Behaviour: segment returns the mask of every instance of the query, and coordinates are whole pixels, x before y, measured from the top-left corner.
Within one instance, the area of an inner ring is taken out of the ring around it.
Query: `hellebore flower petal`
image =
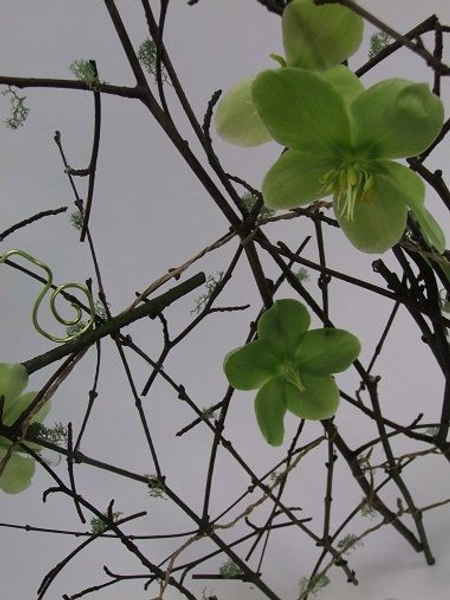
[[[267,70],[258,75],[253,82],[252,89],[253,101],[264,124],[274,139],[284,146],[313,153],[318,152],[322,158],[338,156],[351,146],[351,134],[349,117],[345,103],[339,92],[332,84],[316,73],[287,67],[276,70]]]
[[[45,419],[49,412],[51,408],[51,401],[47,400],[45,403],[33,417],[33,422],[41,423]],[[34,400],[35,394],[36,393],[32,392],[33,396]]]
[[[339,403],[339,391],[334,379],[330,376],[319,376],[304,372],[302,375],[302,381],[304,385],[304,391],[299,390],[292,385],[290,393],[286,395],[287,403],[287,409],[299,417],[310,420],[319,420],[331,418],[337,410]]]
[[[445,234],[430,212],[423,206],[421,211],[413,209],[414,217],[420,226],[421,229],[424,236],[430,245],[435,247],[437,251],[441,254],[445,251],[446,245]]]
[[[352,217],[350,218],[342,214],[341,200],[335,197],[334,202],[334,212],[341,228],[352,244],[361,251],[368,253],[383,253],[397,243],[400,239],[406,226],[408,198],[413,197],[423,198],[424,192],[424,185],[421,179],[406,167],[391,161],[374,161],[372,165],[374,176],[373,190],[366,198],[355,203]]]
[[[14,451],[8,460],[8,461],[0,478],[0,489],[9,494],[16,494],[21,492],[30,486],[35,469],[35,463],[34,459],[25,457]],[[7,452],[0,448],[0,460],[2,460]]]
[[[248,78],[238,83],[228,90],[221,100],[217,107],[215,118],[215,124],[217,133],[223,140],[236,145],[245,147],[256,146],[266,143],[272,139],[269,133],[260,118],[252,99],[251,90],[251,86],[254,78]]]
[[[26,369],[20,364],[0,364],[0,395],[4,397],[4,402],[2,419],[5,425],[10,426],[15,422],[30,405],[36,396],[35,392],[22,393],[28,381],[28,375]],[[35,462],[33,458],[22,456],[23,449],[14,448],[0,477],[0,488],[7,493],[15,494],[21,492],[29,486],[35,469]],[[4,458],[12,443],[9,439],[0,436],[0,461]],[[45,418],[50,408],[50,404],[48,401],[32,419],[39,422]],[[41,447],[31,442],[30,447],[37,450]]]
[[[304,305],[297,301],[292,299],[284,299],[276,301],[272,307],[263,314],[258,323],[257,331],[261,341],[264,341],[269,344],[273,352],[279,360],[293,357],[296,349],[302,337],[310,325],[310,316]]]
[[[444,252],[446,243],[445,236],[440,226],[434,218],[426,208],[424,201],[424,194],[420,195],[409,194],[406,199],[407,203],[413,214],[414,219],[417,221],[425,238],[431,246],[434,246],[438,252],[442,254]]]
[[[287,397],[296,390],[281,377],[272,379],[261,388],[255,398],[255,412],[258,424],[263,435],[267,442],[274,446],[278,446],[282,444],[284,437],[284,418],[286,411]]]
[[[283,11],[282,21],[283,41],[288,65],[299,68],[324,70],[339,64],[355,53],[362,41],[363,29],[363,19],[345,7],[334,5],[316,6],[312,0],[293,0]]]
[[[31,403],[36,395],[36,392],[28,392],[8,403],[5,407],[3,418],[4,423],[9,426],[13,424],[28,407]]]
[[[304,205],[330,194],[330,192],[324,190],[324,186],[321,180],[334,166],[335,162],[328,159],[323,159],[315,154],[307,151],[286,150],[272,166],[266,174],[262,186],[262,191],[265,205],[272,208],[281,209],[288,209]]]
[[[344,371],[355,361],[359,354],[361,349],[360,343],[357,337],[347,331],[331,328],[324,328],[309,331],[305,333],[296,351],[295,356],[297,360],[296,366],[301,374],[307,373],[317,375],[327,375]]]
[[[343,65],[339,65],[321,73],[322,78],[332,84],[342,96],[347,105],[349,105],[364,91],[364,87],[360,79],[347,67]]]
[[[369,158],[397,158],[414,156],[425,150],[436,138],[442,127],[444,116],[443,106],[441,100],[431,92],[427,84],[421,84],[401,79],[389,79],[376,84],[358,96],[351,106],[351,111],[355,124],[356,147]]]
[[[244,390],[256,389],[260,387],[270,379],[279,374],[280,370],[278,360],[272,351],[271,345],[264,340],[259,339],[239,348],[231,352],[225,357],[224,364],[224,370],[230,385],[237,389]]]
[[[6,409],[10,401],[18,397],[26,387],[28,382],[28,374],[24,366],[19,363],[14,363],[10,364],[6,363],[0,363],[0,395],[4,397],[5,405],[5,409]]]

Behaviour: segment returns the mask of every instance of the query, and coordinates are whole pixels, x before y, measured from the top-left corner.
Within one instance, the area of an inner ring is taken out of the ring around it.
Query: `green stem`
[[[205,283],[205,277],[204,273],[198,273],[189,279],[171,289],[159,296],[146,302],[134,309],[125,312],[103,323],[94,329],[87,332],[78,338],[70,341],[50,351],[22,363],[30,374],[70,354],[81,352],[104,337],[118,333],[120,329],[144,317],[148,316],[153,319],[159,314],[168,306],[183,296]]]

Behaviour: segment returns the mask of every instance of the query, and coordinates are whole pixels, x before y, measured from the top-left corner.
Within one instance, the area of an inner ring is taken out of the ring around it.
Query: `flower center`
[[[306,388],[301,380],[299,371],[294,367],[290,365],[286,365],[284,370],[284,374],[287,382],[288,382],[297,388],[300,392],[304,392]]]
[[[375,181],[373,175],[369,172],[359,163],[355,162],[350,164],[343,164],[331,170],[321,177],[322,191],[326,193],[333,193],[338,203],[338,208],[341,216],[353,221],[355,205],[357,201],[368,201],[372,196]]]

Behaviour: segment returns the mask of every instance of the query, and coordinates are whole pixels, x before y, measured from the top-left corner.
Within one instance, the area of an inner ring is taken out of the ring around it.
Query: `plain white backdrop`
[[[103,127],[91,226],[111,311],[116,315],[133,301],[135,293],[172,267],[176,267],[228,230],[224,218],[141,104],[132,100],[103,98]],[[31,89],[25,91],[30,112],[26,126],[16,131],[0,129],[0,230],[39,211],[74,203],[53,136],[58,129],[71,166],[87,167],[92,142],[93,108],[91,93]],[[192,8],[183,0],[171,0],[165,43],[196,114],[201,120],[211,93],[274,64],[268,54],[282,52],[279,19],[252,0],[202,0]],[[133,77],[102,1],[86,0],[3,0],[0,27],[0,69],[1,75],[69,78],[69,65],[76,59],[95,58],[101,79],[119,85],[133,85]],[[347,584],[341,570],[331,571],[332,584],[319,596],[325,600],[445,600],[449,591],[448,575],[449,507],[443,507],[424,516],[437,565],[429,567],[392,528],[382,528],[349,556],[361,584],[356,587]],[[99,394],[82,448],[85,453],[140,473],[153,472],[130,394],[112,342],[105,342]],[[383,406],[388,416],[408,424],[425,408],[426,419],[435,420],[443,388],[438,372],[405,311],[378,365]],[[217,316],[195,332],[190,345],[176,350],[166,366],[205,408],[221,399],[227,384],[220,368],[225,352],[243,343],[250,316],[246,312],[232,318]],[[202,498],[209,434],[199,430],[181,443],[173,434],[193,418],[161,382],[151,399],[167,408],[152,413],[151,425],[169,481],[190,505],[199,508]],[[1,527],[0,532],[0,575],[3,598],[33,598],[43,575],[77,545],[80,539]],[[126,529],[137,534],[184,531],[194,526],[165,500],[153,501],[141,487],[81,465],[77,470],[79,486],[91,501],[105,509],[113,496],[116,510],[149,512],[148,519]],[[17,246],[50,264],[58,282],[83,281],[94,274],[87,248],[79,243],[77,233],[64,216],[50,217],[2,242],[1,253]],[[24,361],[53,347],[32,329],[29,316],[38,289],[34,283],[3,266],[0,270],[1,362]],[[38,471],[29,490],[17,496],[0,495],[0,522],[84,531],[70,502],[57,495],[41,502],[42,491],[52,483],[46,474]],[[120,573],[141,573],[140,565],[116,542],[104,539],[76,558],[52,585],[46,597],[51,600],[106,580],[101,570],[103,564]],[[359,335],[364,344],[362,362],[368,360],[392,305],[334,282],[331,287],[331,312],[333,321]],[[273,537],[265,573],[274,590],[285,600],[296,598],[299,577],[307,576],[319,553],[312,542],[289,533]],[[228,424],[235,446],[259,474],[276,462],[284,451],[266,447],[253,421],[252,394],[240,394],[241,405],[233,404]],[[402,33],[434,13],[450,24],[450,6],[446,0],[410,0],[360,2]],[[81,423],[93,374],[93,361],[85,359],[55,397],[48,421]],[[299,487],[289,489],[289,499],[320,522],[323,510],[325,450],[302,461],[296,481]],[[257,186],[280,149],[274,144],[251,150],[231,147],[215,139],[216,149],[226,169]],[[421,461],[406,477],[419,506],[450,497],[447,462],[434,455]],[[212,504],[217,513],[246,487],[248,481],[224,452],[219,458]],[[403,50],[364,78],[365,85],[394,75],[429,82],[431,74],[421,59]],[[330,241],[329,265],[382,284],[370,270],[373,257],[359,256],[337,232]],[[361,496],[344,464],[339,464],[333,506],[335,526],[359,501]],[[259,310],[258,293],[247,269],[239,268],[225,299],[231,304],[252,303],[252,316]],[[198,598],[205,587],[221,600],[261,598],[261,594],[246,583],[198,581]],[[117,3],[136,49],[148,34],[139,1],[123,0]],[[343,404],[336,421],[351,446],[376,436],[356,419],[354,411]],[[133,582],[107,588],[95,596],[96,600],[147,599],[153,594]],[[157,323],[133,326],[129,333],[155,358],[162,342]],[[308,232],[289,222],[267,228],[270,239],[298,243]],[[203,270],[210,275],[225,267],[236,244],[219,251],[188,274]],[[167,312],[175,332],[190,320],[195,294],[190,300]],[[166,541],[142,545],[156,563],[174,548]],[[142,362],[129,355],[140,390],[148,374]],[[355,68],[366,60],[371,27],[366,28],[365,45],[349,64]],[[445,170],[448,156],[443,148],[427,165]],[[30,387],[37,389],[52,372],[48,369],[31,377]],[[445,216],[432,192],[426,198],[433,213]],[[197,151],[186,120],[180,116],[178,125]],[[359,386],[355,373],[342,378],[351,391]],[[8,116],[8,97],[0,97],[1,116]],[[310,426],[310,440],[320,434],[320,425]],[[367,521],[355,526],[354,534],[371,525]],[[81,196],[86,194],[86,181],[78,180]],[[63,460],[56,468],[61,476],[67,475]],[[294,419],[287,424],[290,435],[296,430]],[[210,571],[217,570],[223,559],[216,559]],[[448,99],[448,85],[444,81],[444,99]],[[168,589],[167,598],[179,597]],[[311,291],[318,291],[312,278]]]

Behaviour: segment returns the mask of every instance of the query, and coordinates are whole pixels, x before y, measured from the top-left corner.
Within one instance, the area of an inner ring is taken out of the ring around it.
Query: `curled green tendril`
[[[75,312],[75,317],[72,319],[63,318],[58,312],[56,305],[56,300],[59,294],[69,289],[74,288],[80,290],[86,297],[89,307],[89,319],[85,325],[79,330],[72,334],[64,337],[58,337],[51,334],[46,331],[39,325],[38,318],[38,312],[42,301],[53,285],[53,274],[50,268],[44,263],[33,256],[21,250],[13,249],[0,256],[0,264],[13,255],[18,255],[44,270],[47,276],[47,281],[44,288],[38,296],[35,302],[32,313],[32,319],[35,329],[42,335],[51,341],[60,343],[67,342],[80,336],[88,330],[93,324],[95,317],[95,308],[93,299],[91,294],[87,287],[77,283],[68,283],[58,286],[52,291],[49,302],[51,311],[54,317],[58,322],[67,327],[76,325],[82,320],[82,311],[79,305],[72,301],[71,304]]]

